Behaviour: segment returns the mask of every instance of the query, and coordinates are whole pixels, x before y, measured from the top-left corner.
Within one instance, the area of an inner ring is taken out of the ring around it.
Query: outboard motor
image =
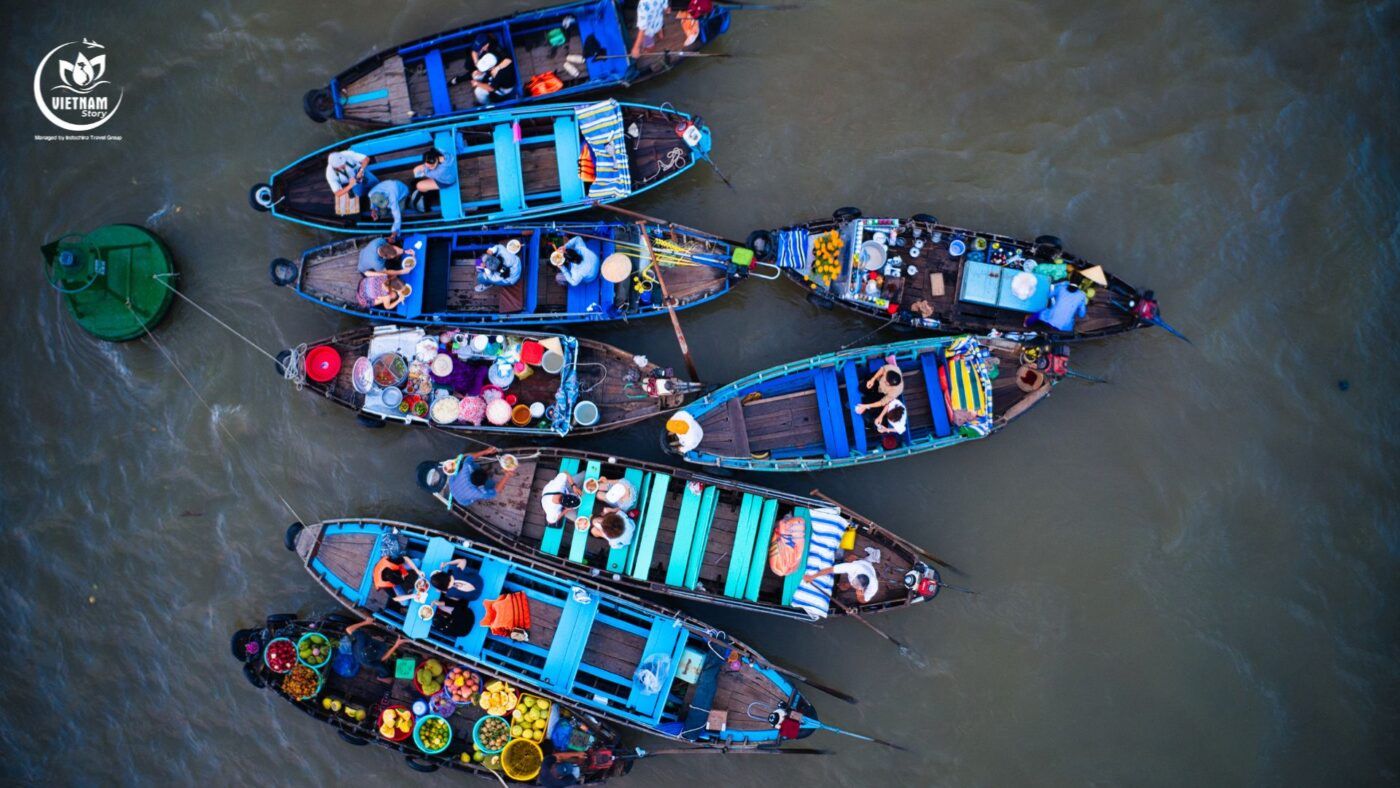
[[[1153,290],[1146,290],[1139,294],[1135,300],[1129,303],[1133,313],[1139,320],[1146,322],[1152,321],[1158,317],[1158,306]]]
[[[904,575],[903,582],[907,590],[916,597],[912,602],[916,603],[931,599],[937,595],[941,587],[941,582],[937,570],[922,562],[918,562]]]

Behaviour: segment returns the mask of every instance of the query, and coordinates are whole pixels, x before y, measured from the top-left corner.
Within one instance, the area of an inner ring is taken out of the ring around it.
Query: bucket
[[[517,782],[531,782],[539,775],[542,767],[543,753],[536,743],[527,739],[512,739],[502,751],[501,761],[503,769],[508,777]]]
[[[340,354],[332,347],[327,344],[310,348],[305,358],[305,367],[307,376],[313,381],[319,383],[326,383],[334,379],[339,372],[342,364]]]
[[[588,400],[581,400],[575,406],[573,413],[573,418],[576,424],[580,426],[587,427],[595,425],[599,419],[599,411],[595,403]]]
[[[530,422],[531,418],[531,410],[529,406],[521,404],[517,404],[513,409],[511,417],[511,422],[517,426],[524,426]]]
[[[563,369],[564,363],[564,358],[563,354],[555,351],[548,351],[541,357],[541,366],[544,371],[549,374],[557,374]]]

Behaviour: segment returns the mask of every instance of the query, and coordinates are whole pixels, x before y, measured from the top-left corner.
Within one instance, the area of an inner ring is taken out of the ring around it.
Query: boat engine
[[[937,570],[922,562],[918,562],[904,575],[903,582],[907,590],[916,597],[913,601],[915,603],[930,599],[936,596],[941,586],[939,575]]]

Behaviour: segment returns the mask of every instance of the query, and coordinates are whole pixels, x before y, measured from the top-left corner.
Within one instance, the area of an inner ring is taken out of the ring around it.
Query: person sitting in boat
[[[698,447],[703,439],[703,430],[693,416],[686,411],[681,410],[674,413],[666,423],[667,438],[674,450],[682,454],[688,453]]]
[[[402,275],[411,270],[415,262],[412,255],[405,256],[404,249],[384,236],[373,240],[361,248],[358,257],[357,269],[360,274],[369,277],[385,277]]]
[[[636,507],[637,499],[637,492],[633,483],[625,479],[610,480],[601,476],[598,480],[598,494],[608,507],[622,511],[630,511]]]
[[[399,279],[397,275],[384,275],[374,276],[366,275],[361,281],[357,295],[360,306],[391,310],[397,308],[412,292],[412,287]]]
[[[1087,312],[1087,298],[1078,285],[1067,281],[1062,281],[1053,286],[1049,298],[1049,306],[1036,314],[1033,319],[1026,320],[1028,327],[1036,320],[1063,332],[1072,332],[1076,320],[1085,316]]]
[[[805,575],[804,580],[809,583],[824,575],[840,575],[842,579],[837,581],[837,588],[843,590],[854,590],[858,592],[861,603],[866,604],[872,602],[879,592],[879,580],[874,565],[868,560],[853,554],[848,554],[843,562],[821,570]]]
[[[388,236],[397,239],[402,226],[402,211],[410,195],[410,189],[398,180],[391,179],[380,182],[369,191],[369,198],[372,221],[379,221],[387,211],[394,219]]]
[[[440,603],[435,606],[432,627],[433,631],[454,640],[470,633],[476,622],[476,618],[469,605],[464,602]]]
[[[600,260],[596,252],[589,248],[582,236],[573,236],[561,247],[555,250],[551,255],[550,262],[559,270],[555,277],[557,283],[570,287],[575,287],[595,281],[599,277],[600,267]]]
[[[506,287],[514,285],[521,279],[522,263],[519,256],[499,243],[489,248],[476,265],[478,282],[474,287],[475,292],[485,292],[490,286],[499,286]]]
[[[452,502],[464,506],[469,506],[478,501],[490,500],[497,497],[513,475],[514,470],[507,471],[494,485],[490,485],[491,473],[489,468],[477,465],[473,456],[461,456],[443,462],[440,467],[446,478],[445,487]]]
[[[380,558],[372,571],[372,584],[374,589],[385,591],[394,605],[401,605],[401,601],[406,595],[411,596],[411,590],[421,577],[421,571],[407,555],[394,558],[386,555]]]
[[[861,414],[868,410],[881,409],[902,396],[904,389],[904,383],[902,373],[894,356],[886,356],[885,363],[865,383],[865,390],[875,389],[881,394],[879,398],[871,402],[856,405],[855,412]]]
[[[634,522],[625,512],[607,506],[601,515],[597,515],[592,518],[590,533],[594,536],[605,539],[612,549],[620,549],[626,547],[631,542],[635,528]]]
[[[638,0],[636,25],[637,33],[631,51],[631,57],[638,58],[643,52],[651,49],[662,35],[666,14],[670,13],[670,0]]]
[[[391,682],[393,672],[389,665],[389,659],[407,640],[401,636],[395,638],[395,642],[386,649],[384,641],[380,638],[358,631],[364,627],[377,623],[374,619],[368,617],[344,629],[345,635],[350,638],[351,647],[356,663],[360,666],[367,667],[374,671],[380,682]]]
[[[565,516],[575,512],[581,503],[582,490],[575,482],[572,476],[566,472],[561,471],[542,489],[540,498],[548,526],[558,524]]]
[[[466,559],[459,558],[445,562],[441,567],[430,574],[428,578],[429,585],[441,592],[443,598],[470,602],[480,597],[482,580],[479,574],[469,569]]]
[[[477,104],[485,105],[506,99],[513,95],[517,87],[517,71],[511,58],[507,57],[498,57],[495,53],[489,52],[479,55],[473,52],[475,68],[471,76],[474,94]]]
[[[348,149],[341,151],[334,151],[328,155],[325,176],[331,191],[337,200],[349,195],[360,197],[364,196],[366,189],[372,189],[380,180],[367,168],[373,157]]]
[[[900,400],[888,402],[875,418],[874,425],[877,431],[883,435],[889,435],[897,438],[904,435],[907,430],[907,409]]]
[[[448,156],[435,148],[431,148],[423,154],[422,163],[414,168],[413,173],[418,180],[415,186],[418,192],[425,193],[456,185],[458,181],[456,156]]]

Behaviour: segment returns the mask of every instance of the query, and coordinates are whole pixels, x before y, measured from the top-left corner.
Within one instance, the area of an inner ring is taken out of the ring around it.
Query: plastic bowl
[[[575,406],[573,413],[573,418],[576,424],[585,427],[593,426],[598,422],[600,414],[596,404],[588,400],[581,400]]]
[[[477,748],[486,754],[499,754],[504,748],[491,749],[482,744],[480,737],[480,730],[484,723],[489,720],[498,720],[505,725],[508,737],[510,724],[506,718],[494,715],[486,715],[479,719],[473,727],[472,732],[473,741]]]
[[[339,352],[334,348],[328,345],[322,345],[311,348],[307,353],[305,359],[305,368],[307,376],[314,382],[326,383],[334,379],[338,374],[341,368],[342,362]]]
[[[333,650],[330,644],[330,639],[320,632],[307,632],[299,638],[296,645],[298,662],[318,671],[328,663],[333,655]],[[313,639],[318,638],[326,642],[326,653],[324,658],[319,662],[312,662],[301,658],[300,653],[300,648],[303,642]]]
[[[268,653],[274,645],[280,642],[288,644],[291,648],[291,655],[294,660],[299,661],[297,654],[296,644],[288,638],[284,637],[280,637],[274,639],[268,643],[263,652],[263,656],[264,664],[274,673],[283,675],[290,672],[293,666],[288,666],[287,670],[276,670],[267,660]]]
[[[415,743],[424,753],[432,755],[443,752],[451,743],[453,735],[452,727],[445,717],[435,714],[428,714],[418,719],[414,724],[412,734]],[[447,740],[441,748],[431,749],[425,746],[420,736],[420,732],[425,723],[430,720],[440,720],[447,728]]]
[[[541,748],[533,741],[526,739],[514,739],[509,742],[501,753],[501,764],[506,775],[513,780],[520,782],[531,782],[539,775],[542,768],[543,756]]]
[[[412,713],[407,707],[401,704],[395,704],[385,708],[376,718],[376,734],[383,723],[384,712],[390,709],[396,709]],[[392,741],[401,742],[409,738],[417,728],[416,720],[412,731],[405,731],[401,732],[396,729],[395,735],[387,738]]]

